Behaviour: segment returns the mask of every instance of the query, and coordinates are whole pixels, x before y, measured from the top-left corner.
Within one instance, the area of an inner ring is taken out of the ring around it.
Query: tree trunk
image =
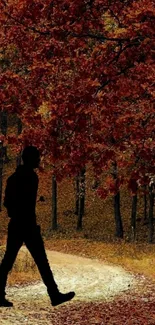
[[[148,239],[149,243],[152,243],[153,241],[154,229],[153,218],[153,214],[154,198],[154,188],[155,186],[153,182],[149,187],[149,234]]]
[[[1,122],[1,130],[2,134],[6,136],[7,134],[7,129],[8,125],[7,120],[7,114],[8,116],[7,111],[2,111],[0,112]]]
[[[78,207],[78,215],[77,226],[77,230],[82,230],[82,219],[84,214],[85,198],[85,170],[86,172],[85,167],[83,168],[82,168],[80,173],[79,176],[79,195],[78,202],[79,200]]]
[[[21,155],[22,153],[21,152],[17,155],[16,160],[16,166],[22,165],[21,164],[22,160]]]
[[[131,220],[131,230],[130,237],[131,241],[135,241],[136,235],[136,222],[137,206],[137,193],[133,196],[132,201],[132,205]]]
[[[3,152],[4,154],[3,149],[3,144],[4,143],[0,142],[0,211],[2,211],[2,179],[3,175],[2,177],[3,173]]]
[[[53,175],[52,178],[52,230],[57,230],[57,183],[55,175]]]
[[[22,122],[20,118],[18,116],[17,123],[17,133],[19,136],[22,132]]]
[[[17,136],[21,134],[22,130],[22,122],[20,118],[18,118],[17,121]],[[16,158],[16,164],[17,166],[21,165],[22,158],[21,157],[22,152],[19,152],[19,153]]]
[[[8,124],[8,115],[7,111],[2,111],[0,112],[1,122],[1,131],[4,136],[8,135],[7,134]],[[3,148],[3,162],[5,163],[7,163],[11,160],[8,158],[7,151],[7,146],[6,146],[4,147]]]
[[[114,209],[115,219],[116,229],[115,236],[119,238],[123,238],[123,228],[121,215],[120,210],[120,190],[114,197]]]
[[[148,220],[147,219],[147,194],[146,193],[147,187],[146,183],[144,186],[144,221]]]
[[[76,187],[76,203],[75,210],[75,214],[78,215],[79,207],[79,174],[78,174],[75,179]]]
[[[84,168],[82,168],[80,175],[81,188],[81,192],[80,199],[81,203],[79,209],[80,210],[81,210],[82,217],[84,215],[85,203],[85,175],[86,169]]]
[[[119,238],[123,238],[123,230],[122,219],[120,209],[120,192],[119,190],[115,196],[114,194],[114,213],[116,229],[115,236]],[[113,164],[113,172],[112,174],[115,181],[116,183],[117,181],[117,177],[118,173],[117,168],[117,164],[115,161]]]
[[[77,225],[77,229],[78,231],[82,230],[82,216],[83,218],[81,204],[81,200],[79,200],[79,207],[78,216]]]

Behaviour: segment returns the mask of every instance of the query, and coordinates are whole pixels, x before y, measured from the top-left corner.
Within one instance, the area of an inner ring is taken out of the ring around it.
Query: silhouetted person
[[[47,287],[47,291],[51,300],[51,304],[54,306],[70,300],[74,297],[75,293],[71,292],[64,294],[60,293],[49,265],[40,231],[40,227],[36,222],[36,216],[35,212],[36,200],[38,185],[38,177],[33,169],[38,168],[40,161],[40,155],[38,149],[33,146],[27,146],[23,151],[22,157],[23,165],[19,165],[14,173],[8,178],[6,188],[5,190],[4,205],[7,209],[10,220],[8,227],[8,234],[6,251],[0,266],[0,306],[9,307],[13,306],[13,303],[8,301],[5,297],[5,289],[7,281],[7,277],[9,272],[12,268],[19,250],[24,242],[32,256],[38,268],[44,283]]]

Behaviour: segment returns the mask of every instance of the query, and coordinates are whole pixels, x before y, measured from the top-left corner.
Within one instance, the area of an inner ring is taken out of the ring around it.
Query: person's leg
[[[40,232],[40,226],[37,226],[35,230],[32,232],[25,235],[24,241],[34,260],[37,265],[38,268],[44,283],[46,285],[48,294],[49,294],[51,301],[53,305],[58,305],[58,304],[66,301],[72,299],[75,294],[71,293],[65,294],[61,294],[58,289],[58,287],[54,279],[53,274],[50,268],[49,264],[45,250],[43,241]]]
[[[5,304],[5,294],[6,296],[5,289],[7,281],[8,274],[9,272],[12,268],[17,255],[19,250],[22,245],[23,241],[20,235],[20,231],[15,228],[11,221],[8,226],[8,235],[6,249],[4,256],[0,265],[0,306],[6,305]]]
[[[53,274],[50,268],[45,250],[44,245],[40,232],[40,227],[38,226],[36,226],[36,228],[30,231],[27,231],[27,234],[25,234],[24,241],[27,248],[31,254],[38,268],[43,281],[46,286],[48,291],[57,292],[58,290],[57,285],[54,279]]]

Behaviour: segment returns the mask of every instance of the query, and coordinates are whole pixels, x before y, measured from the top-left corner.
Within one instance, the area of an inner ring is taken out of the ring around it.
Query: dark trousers
[[[51,270],[48,261],[45,250],[43,241],[40,232],[40,226],[37,225],[32,227],[31,226],[27,227],[19,227],[16,223],[11,220],[8,226],[8,235],[7,242],[6,251],[0,266],[0,297],[5,297],[5,289],[7,281],[7,277],[9,272],[12,268],[19,250],[24,242],[31,254],[38,268],[43,281],[47,288],[48,294],[50,295],[51,299],[58,291],[57,285],[55,281]]]

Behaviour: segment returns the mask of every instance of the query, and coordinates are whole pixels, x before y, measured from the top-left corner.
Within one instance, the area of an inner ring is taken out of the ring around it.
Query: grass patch
[[[36,281],[40,279],[40,275],[38,271],[38,269],[34,261],[29,252],[22,249],[21,249],[18,254],[15,262],[12,269],[9,274],[8,279],[8,284],[10,285],[19,284],[23,284]],[[0,246],[0,263],[5,253],[5,246],[3,245],[4,246]]]

